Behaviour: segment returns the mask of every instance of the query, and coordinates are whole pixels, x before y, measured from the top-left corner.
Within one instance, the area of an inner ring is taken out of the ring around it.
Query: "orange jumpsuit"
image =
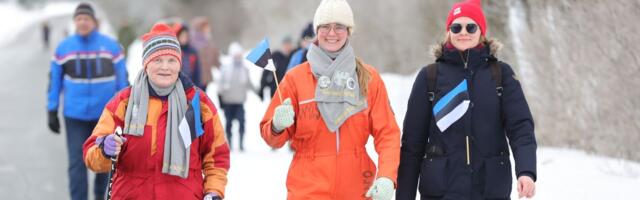
[[[313,75],[309,63],[305,62],[287,73],[279,87],[283,99],[290,98],[295,112],[295,123],[278,134],[274,134],[271,123],[274,110],[281,102],[277,94],[269,106],[260,124],[261,134],[266,143],[272,147],[282,147],[287,141],[291,141],[291,146],[296,151],[289,169],[287,180],[288,199],[365,199],[365,193],[372,184],[376,177],[386,177],[396,181],[400,152],[400,132],[390,105],[384,83],[375,69],[368,65],[364,66],[372,76],[368,86],[367,102],[369,106],[364,110],[348,118],[335,133],[328,130],[318,110],[314,99],[317,80]],[[378,164],[378,170],[364,148],[371,134],[374,138],[375,148],[379,155]]]

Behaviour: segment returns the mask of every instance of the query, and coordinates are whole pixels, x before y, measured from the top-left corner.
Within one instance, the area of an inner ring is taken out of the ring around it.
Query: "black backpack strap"
[[[492,79],[495,81],[496,86],[496,90],[498,97],[502,97],[503,92],[502,81],[502,73],[500,63],[500,61],[495,60],[497,61],[490,61],[490,67]]]
[[[431,111],[435,103],[436,97],[437,74],[438,63],[433,63],[426,66],[427,78],[428,100],[429,110],[428,112],[432,119],[428,122],[429,126],[428,131],[433,133],[433,128],[435,124],[434,122],[433,115]],[[429,138],[427,138],[423,158],[427,158],[428,155],[443,154],[440,146],[437,147],[429,144]]]
[[[427,84],[429,99],[429,103],[430,101],[432,106],[435,99],[435,93],[437,81],[437,72],[438,64],[436,63],[432,63],[427,66]]]

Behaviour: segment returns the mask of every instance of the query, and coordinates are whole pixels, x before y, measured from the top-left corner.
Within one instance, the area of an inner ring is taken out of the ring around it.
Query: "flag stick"
[[[279,88],[279,84],[278,77],[277,77],[275,65],[274,65],[272,60],[270,58],[269,62],[269,66],[270,65],[274,66],[274,70],[271,72],[273,73],[276,84],[276,89],[279,96],[280,102],[281,104],[283,101],[282,96],[280,91]]]

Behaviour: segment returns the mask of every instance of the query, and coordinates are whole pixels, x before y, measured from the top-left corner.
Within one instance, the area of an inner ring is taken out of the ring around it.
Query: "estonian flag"
[[[246,59],[250,61],[256,65],[260,67],[270,71],[274,71],[276,70],[272,60],[272,56],[270,51],[268,39],[265,37],[249,54]]]
[[[433,115],[435,118],[436,124],[442,133],[451,125],[458,120],[465,114],[468,109],[470,101],[467,88],[467,83],[466,78],[452,90],[437,102],[433,108]]]
[[[185,148],[189,148],[192,141],[198,137],[203,135],[204,131],[202,127],[200,108],[200,100],[199,91],[197,90],[192,100],[189,105],[186,113],[179,125],[179,132],[184,144],[185,144]]]

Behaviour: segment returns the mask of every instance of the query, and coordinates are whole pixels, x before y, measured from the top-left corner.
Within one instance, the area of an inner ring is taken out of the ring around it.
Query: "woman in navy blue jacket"
[[[479,1],[469,0],[454,5],[447,20],[446,35],[445,41],[434,49],[436,63],[422,69],[417,76],[409,100],[404,123],[396,200],[416,199],[416,190],[418,186],[422,199],[510,199],[512,183],[512,172],[509,145],[515,161],[515,174],[518,180],[517,189],[520,197],[532,197],[535,191],[536,169],[536,145],[533,119],[519,82],[510,66],[497,60],[496,54],[501,44],[494,40],[486,39],[486,23]]]

